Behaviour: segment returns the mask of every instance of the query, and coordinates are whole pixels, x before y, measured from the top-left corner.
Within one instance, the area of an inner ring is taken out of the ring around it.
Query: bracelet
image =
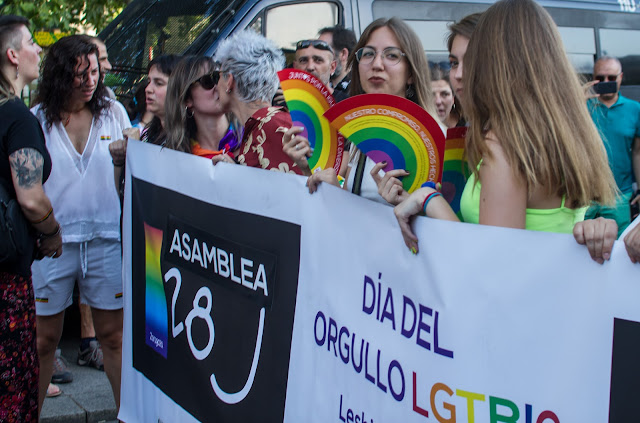
[[[114,167],[123,167],[125,162],[120,163],[116,164],[114,160],[112,158],[112,163]]]
[[[436,183],[432,181],[427,181],[421,185],[421,188],[428,187],[433,189],[437,191],[440,191],[441,189],[441,185],[440,183]]]
[[[425,215],[427,215],[426,210],[427,207],[429,202],[434,198],[443,195],[439,192],[435,191],[427,195],[422,205],[422,210]]]
[[[33,224],[37,224],[41,223],[47,219],[51,216],[53,212],[53,208],[51,206],[49,210],[42,218],[35,221],[31,221],[29,222]]]
[[[40,240],[45,239],[51,238],[56,236],[60,234],[61,232],[61,227],[59,223],[57,223],[56,228],[52,233],[40,233],[38,237]]]

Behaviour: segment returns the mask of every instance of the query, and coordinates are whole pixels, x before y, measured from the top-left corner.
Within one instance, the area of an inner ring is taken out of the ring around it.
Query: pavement
[[[117,423],[117,415],[112,390],[105,373],[94,368],[82,367],[76,364],[77,355],[80,339],[78,332],[79,320],[76,315],[68,310],[65,320],[65,328],[60,345],[62,355],[66,360],[73,375],[73,382],[65,384],[59,384],[62,394],[57,397],[45,399],[39,423]],[[67,330],[72,325],[76,330]]]

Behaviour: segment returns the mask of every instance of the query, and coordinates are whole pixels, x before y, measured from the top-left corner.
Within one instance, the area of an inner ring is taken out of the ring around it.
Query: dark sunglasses
[[[210,74],[206,74],[202,76],[193,82],[193,84],[198,83],[206,90],[210,90],[214,88],[217,84],[220,78],[220,71],[216,70],[211,72]]]
[[[616,81],[618,76],[621,74],[616,74],[618,75],[596,75],[594,78],[594,79],[600,81],[598,82],[603,82],[606,80],[610,82]]]
[[[326,42],[322,40],[300,40],[296,45],[296,51],[307,48],[310,46],[312,46],[318,49],[325,50],[330,52],[333,53],[333,51],[330,45]]]

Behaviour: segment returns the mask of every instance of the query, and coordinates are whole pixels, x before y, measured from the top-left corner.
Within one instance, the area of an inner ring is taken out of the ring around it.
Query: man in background
[[[593,71],[595,86],[602,82],[616,82],[616,88],[614,93],[601,94],[595,98],[590,98],[587,104],[592,118],[601,135],[607,152],[608,160],[616,182],[621,194],[614,207],[608,207],[597,205],[590,208],[587,212],[585,219],[592,219],[600,216],[613,219],[618,223],[619,236],[629,224],[631,220],[630,205],[640,202],[640,195],[633,193],[633,181],[640,181],[640,103],[622,96],[619,91],[623,75],[620,61],[615,58],[606,56],[600,58],[595,62]]]
[[[331,83],[334,89],[333,96],[337,103],[349,97],[350,69],[348,66],[348,59],[354,48],[357,42],[356,36],[352,30],[347,29],[340,25],[324,28],[319,31],[319,39],[328,43],[333,50],[336,62],[336,67],[331,78]]]

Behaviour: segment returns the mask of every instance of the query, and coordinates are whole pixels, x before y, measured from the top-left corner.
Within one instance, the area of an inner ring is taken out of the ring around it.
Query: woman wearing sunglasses
[[[580,83],[565,53],[559,33],[551,18],[543,8],[531,0],[501,0],[490,7],[480,18],[466,49],[463,78],[463,107],[470,124],[466,140],[466,152],[470,167],[473,171],[462,194],[461,209],[465,222],[542,231],[572,233],[576,224],[584,218],[585,207],[593,201],[611,203],[615,195],[615,186],[598,133],[587,112]],[[418,249],[418,241],[411,228],[411,218],[421,212],[430,217],[456,221],[458,219],[440,193],[430,188],[420,188],[394,209],[406,244],[415,253]],[[555,69],[555,78],[546,78],[544,69]]]
[[[301,170],[283,151],[282,135],[292,126],[291,118],[284,108],[270,106],[279,84],[277,73],[284,65],[284,57],[280,49],[272,42],[250,30],[245,30],[233,35],[219,45],[214,58],[219,65],[219,79],[216,90],[223,111],[232,113],[245,126],[241,143],[236,153],[236,162],[247,166],[298,174],[302,174]],[[233,161],[227,154],[214,158],[214,162],[219,160]]]
[[[204,56],[187,56],[180,61],[169,79],[166,98],[165,116],[166,146],[175,150],[191,153],[203,157],[210,158],[226,153],[231,157],[238,144],[238,140],[222,107],[218,93],[215,88],[219,80],[219,72],[211,58]]]
[[[416,33],[400,19],[394,17],[389,19],[382,18],[373,22],[365,29],[350,58],[348,64],[352,71],[350,95],[381,93],[407,98],[426,110],[437,120],[430,84],[430,73],[423,47]],[[349,166],[346,172],[344,188],[360,196],[385,204],[397,204],[409,195],[402,188],[402,184],[399,178],[408,174],[402,169],[391,170],[380,177],[380,170],[385,167],[386,163],[376,164],[352,145],[350,152]],[[311,149],[307,139],[298,135],[303,129],[294,127],[284,135],[284,149],[309,176],[310,173],[306,158],[311,156]],[[308,182],[310,192],[314,192],[321,181],[339,185],[338,178],[333,169],[327,169],[310,175]]]

